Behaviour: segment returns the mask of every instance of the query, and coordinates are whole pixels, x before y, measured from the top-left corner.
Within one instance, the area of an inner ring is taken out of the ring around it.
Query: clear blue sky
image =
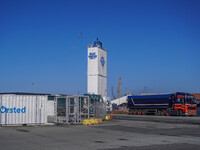
[[[71,94],[77,94],[78,90],[82,94],[86,93],[87,87],[87,46],[93,42],[98,37],[103,43],[103,47],[107,49],[108,53],[108,96],[111,96],[111,87],[114,86],[115,95],[117,95],[117,88],[119,77],[122,76],[122,95],[127,91],[134,93],[147,92],[174,92],[178,91],[191,92],[200,92],[200,0],[97,0],[79,0],[81,1],[72,0],[0,0],[0,92],[40,92],[56,94],[60,93]],[[83,33],[81,37],[78,37],[80,33]]]

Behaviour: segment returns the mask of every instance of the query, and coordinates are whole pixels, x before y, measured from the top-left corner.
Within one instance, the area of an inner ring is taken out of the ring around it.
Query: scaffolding
[[[94,118],[100,118],[104,119],[106,114],[106,103],[105,103],[102,101],[97,100],[93,99],[90,99],[89,96],[56,96],[54,99],[54,121],[55,123],[64,124],[72,124],[70,123],[76,124],[83,123],[84,118],[85,119]]]

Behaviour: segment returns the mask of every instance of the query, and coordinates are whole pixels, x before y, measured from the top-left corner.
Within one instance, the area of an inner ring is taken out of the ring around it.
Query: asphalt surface
[[[48,150],[53,150],[57,149],[62,150],[92,150],[96,149],[103,150],[161,150],[184,150],[188,149],[199,150],[200,148],[200,117],[181,117],[149,116],[137,116],[119,115],[115,115],[113,120],[108,121],[104,121],[104,124],[92,126],[72,125],[67,126],[63,125],[59,126],[43,126],[21,127],[0,127],[0,150],[41,150],[39,149]]]
[[[157,122],[166,123],[183,124],[195,124],[199,125],[200,123],[200,116],[162,116],[146,115],[135,115],[119,114],[114,114],[113,119],[121,120],[125,120],[140,121],[144,121]]]

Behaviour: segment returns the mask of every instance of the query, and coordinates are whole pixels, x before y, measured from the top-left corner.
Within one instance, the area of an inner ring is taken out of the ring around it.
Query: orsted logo
[[[93,59],[97,58],[97,55],[94,53],[96,52],[92,53],[89,53],[89,56],[87,56],[91,59]]]
[[[100,61],[102,66],[103,67],[104,67],[105,61],[103,56],[102,56]]]
[[[12,107],[14,108],[6,108],[6,107],[2,105],[0,111],[2,113],[26,113],[26,107],[19,109],[21,108]]]

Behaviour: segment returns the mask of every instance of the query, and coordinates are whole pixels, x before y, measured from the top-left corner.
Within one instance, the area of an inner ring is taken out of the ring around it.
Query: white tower
[[[97,40],[93,42],[93,45],[89,45],[88,48],[88,55],[87,74],[87,90],[88,94],[98,94],[105,98],[107,97],[107,52],[106,50],[102,48],[102,42],[99,41],[97,37]]]

